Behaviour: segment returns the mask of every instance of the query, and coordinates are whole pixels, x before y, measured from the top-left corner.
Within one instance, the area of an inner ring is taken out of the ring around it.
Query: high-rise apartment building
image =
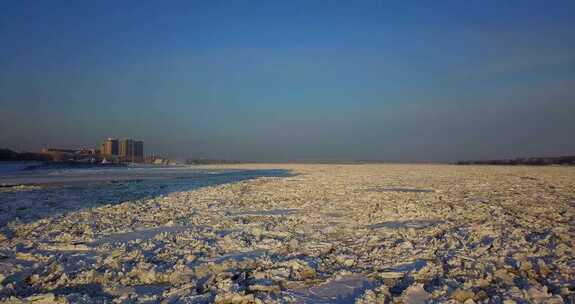
[[[144,156],[143,141],[135,141],[134,144],[135,160],[133,161],[139,162],[143,162],[144,160]]]
[[[108,138],[102,143],[101,148],[101,154],[104,155],[115,155],[115,156],[119,155],[119,143],[118,139],[110,138]]]
[[[143,149],[143,141],[136,141],[129,139],[124,139],[120,141],[119,150],[119,155],[120,161],[129,162],[142,162],[144,158],[143,155],[144,154]]]

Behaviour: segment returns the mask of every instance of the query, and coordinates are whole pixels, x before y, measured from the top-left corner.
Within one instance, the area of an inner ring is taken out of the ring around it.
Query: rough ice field
[[[292,176],[258,178],[141,198],[118,203],[91,205],[27,220],[10,220],[0,231],[0,301],[13,303],[41,301],[67,303],[461,303],[573,303],[575,299],[575,167],[498,167],[423,165],[237,165],[217,168],[290,169]]]

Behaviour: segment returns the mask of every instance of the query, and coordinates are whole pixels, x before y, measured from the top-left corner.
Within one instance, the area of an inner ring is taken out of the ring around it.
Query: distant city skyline
[[[575,1],[470,2],[368,1],[362,3],[309,1],[192,2],[144,3],[139,1],[55,2],[2,1],[0,11],[0,147],[38,152],[43,147],[95,147],[112,133],[145,140],[147,151],[180,160],[190,157],[254,161],[331,160],[446,161],[568,155],[575,154],[575,58]]]

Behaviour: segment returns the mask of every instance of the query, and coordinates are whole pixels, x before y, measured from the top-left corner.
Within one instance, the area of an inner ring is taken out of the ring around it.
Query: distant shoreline
[[[575,156],[561,156],[559,157],[541,157],[519,158],[512,159],[492,160],[479,160],[459,161],[453,164],[458,165],[518,165],[542,166],[557,165],[571,166],[575,165]]]
[[[70,162],[58,162],[50,161],[49,162],[45,162],[38,164],[32,165],[23,169],[26,170],[31,170],[54,169],[74,169],[78,168],[78,169],[101,168],[110,168],[127,167],[128,165],[124,163],[108,163],[104,164],[100,163]]]

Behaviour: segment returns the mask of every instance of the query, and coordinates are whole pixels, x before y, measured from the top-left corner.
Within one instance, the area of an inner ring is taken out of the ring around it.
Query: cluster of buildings
[[[113,138],[107,138],[101,145],[100,153],[103,158],[109,161],[130,162],[144,162],[144,154],[143,141],[139,141],[127,138],[121,140]]]
[[[118,163],[123,162],[140,163],[145,161],[144,154],[143,141],[134,140],[129,138],[120,140],[115,138],[108,138],[101,144],[100,149],[66,149],[44,148],[42,149],[41,154],[46,155],[54,161],[91,162],[89,163],[102,162],[107,162]]]

